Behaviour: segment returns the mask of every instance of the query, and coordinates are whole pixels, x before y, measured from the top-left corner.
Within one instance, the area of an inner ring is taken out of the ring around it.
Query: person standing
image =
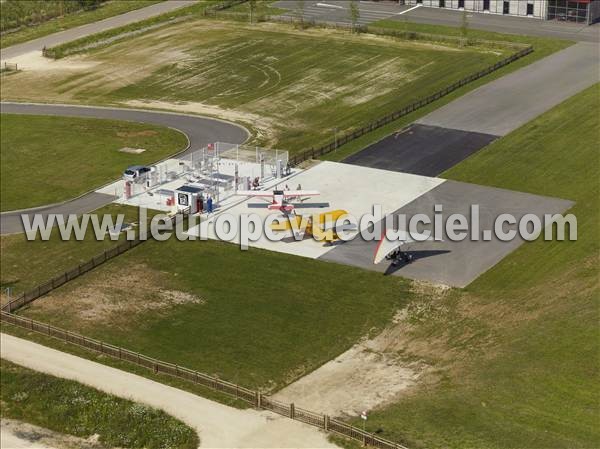
[[[208,214],[211,214],[213,211],[213,200],[211,196],[209,194],[207,201],[207,210]]]

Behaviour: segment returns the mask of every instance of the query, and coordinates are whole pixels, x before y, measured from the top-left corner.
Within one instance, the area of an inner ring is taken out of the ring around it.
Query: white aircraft
[[[236,195],[260,198],[269,202],[264,206],[270,210],[279,210],[284,213],[288,213],[294,210],[299,205],[291,203],[292,200],[302,201],[302,198],[306,198],[319,195],[320,193],[314,190],[279,190],[278,189],[271,191],[257,191],[253,190],[237,191]]]
[[[385,230],[378,244],[375,251],[373,264],[378,264],[385,260],[391,260],[393,265],[398,265],[402,261],[406,263],[411,263],[413,259],[412,255],[402,250],[404,245],[421,241],[434,240],[431,236],[419,233],[410,233],[406,231],[393,231],[399,236],[393,240],[389,240],[386,235],[386,231]]]

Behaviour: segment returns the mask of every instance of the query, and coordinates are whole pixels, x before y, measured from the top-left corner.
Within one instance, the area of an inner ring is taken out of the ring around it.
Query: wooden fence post
[[[289,415],[291,419],[295,419],[295,407],[294,403],[291,403],[290,406],[290,415]]]
[[[324,429],[325,431],[329,431],[330,419],[328,415],[324,415]]]
[[[256,407],[259,409],[263,408],[262,407],[262,394],[259,392],[257,392],[256,395]]]

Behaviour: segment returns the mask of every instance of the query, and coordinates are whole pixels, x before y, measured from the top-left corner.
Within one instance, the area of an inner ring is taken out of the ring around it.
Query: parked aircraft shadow
[[[297,243],[301,241],[306,240],[313,239],[313,236],[309,234],[303,234],[305,235],[301,238],[297,239],[295,237],[291,236],[287,236],[281,239],[280,241],[284,243],[290,244]],[[333,246],[338,246],[347,243],[341,240],[337,240],[339,241],[333,242],[318,241],[318,243],[320,243],[324,246],[332,247]]]
[[[450,250],[419,250],[415,251],[405,251],[413,257],[412,263],[420,259],[435,256],[442,254],[450,253]],[[393,274],[404,267],[411,264],[406,262],[402,261],[399,264],[395,265],[390,264],[384,273],[384,275],[389,275]]]

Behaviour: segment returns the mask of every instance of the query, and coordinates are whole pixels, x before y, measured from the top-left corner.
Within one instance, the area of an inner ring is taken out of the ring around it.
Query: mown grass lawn
[[[39,73],[20,73],[5,80],[2,89],[2,98],[23,99],[39,94],[51,101],[121,104],[183,110],[218,116],[245,124],[255,130],[255,143],[295,151],[333,140],[334,130],[340,133],[362,126],[381,116],[401,108],[499,60],[515,50],[496,46],[492,47],[460,46],[438,42],[412,41],[363,34],[353,35],[346,31],[313,28],[301,31],[285,24],[263,23],[250,25],[245,23],[198,19],[164,27],[90,52],[80,59],[79,69],[67,72]]]
[[[178,131],[153,125],[98,119],[2,114],[0,120],[1,129],[0,138],[1,195],[0,206],[1,211],[21,209],[55,203],[75,197],[119,177],[128,165],[152,163],[185,148],[187,141],[186,137]],[[134,154],[120,152],[123,147],[146,149],[144,153]]]
[[[219,242],[180,242],[173,239],[166,242],[150,241],[39,300],[22,313],[29,316],[164,360],[213,374],[248,387],[268,390],[283,386],[324,363],[347,349],[362,336],[382,328],[391,318],[396,309],[403,306],[409,295],[408,281],[335,264],[255,249],[243,252],[235,245]],[[58,314],[57,307],[66,307]]]
[[[51,2],[11,0],[2,3],[2,14],[6,15],[5,20],[7,28],[22,21],[24,15],[35,17],[39,15],[44,11],[48,17],[54,17],[47,20],[38,19],[37,23],[27,24],[5,33],[0,40],[0,48],[4,48],[61,31],[101,20],[151,5],[161,0],[129,0],[125,1],[119,0],[103,3],[97,8],[93,10],[78,10],[67,4],[62,7],[63,16],[59,16],[61,9],[60,2]]]
[[[98,434],[98,442],[106,447],[139,448],[155,449],[164,448],[192,449],[198,447],[199,442],[196,431],[162,411],[108,394],[74,381],[59,378],[25,368],[2,359],[0,363],[0,395],[2,402],[1,417],[23,421],[64,434],[85,438]]]
[[[599,236],[599,149],[600,84],[577,95],[443,174],[447,178],[575,200],[577,204],[570,210],[578,219],[578,240],[574,242],[536,242],[524,245],[463,291],[455,291],[432,305],[429,313],[414,314],[406,356],[434,359],[439,369],[435,382],[425,383],[390,407],[372,413],[367,422],[367,429],[381,431],[382,435],[406,442],[409,447],[450,448],[596,448],[600,437],[599,419],[600,339]],[[437,344],[444,348],[445,356],[435,349]]]

